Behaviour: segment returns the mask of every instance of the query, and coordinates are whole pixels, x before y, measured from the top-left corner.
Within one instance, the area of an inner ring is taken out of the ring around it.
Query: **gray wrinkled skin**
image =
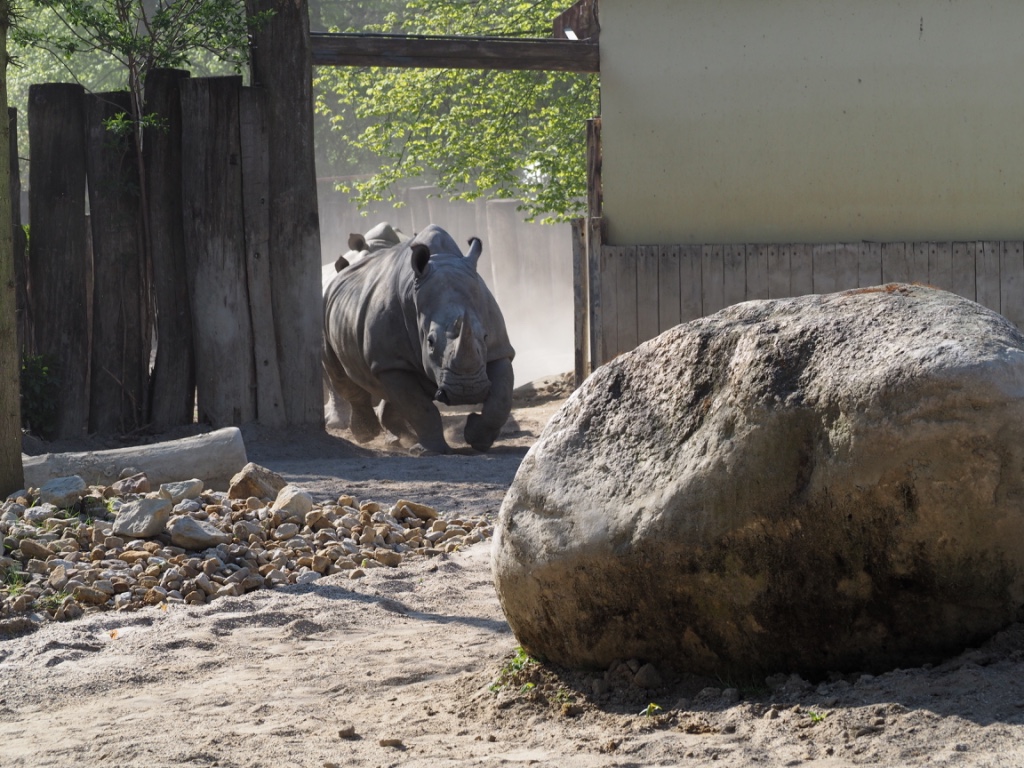
[[[499,307],[476,270],[481,248],[477,239],[466,257],[448,233],[432,224],[411,240],[380,252],[340,271],[324,293],[324,368],[333,389],[352,405],[351,430],[357,440],[365,442],[379,434],[382,425],[413,452],[449,452],[435,400],[451,405],[482,404],[482,412],[469,414],[465,430],[466,441],[477,451],[489,450],[511,411],[514,354]],[[380,402],[379,419],[372,408]]]

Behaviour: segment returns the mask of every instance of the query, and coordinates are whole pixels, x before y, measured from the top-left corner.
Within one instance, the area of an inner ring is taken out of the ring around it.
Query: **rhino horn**
[[[469,241],[470,249],[466,257],[469,261],[474,270],[476,270],[479,259],[482,253],[482,243],[480,239],[476,237],[472,237]]]
[[[462,317],[456,322],[456,329],[457,337],[454,343],[455,348],[452,360],[452,369],[458,371],[475,371],[479,366],[479,361],[475,343],[472,325],[468,317],[468,313],[464,313]]]

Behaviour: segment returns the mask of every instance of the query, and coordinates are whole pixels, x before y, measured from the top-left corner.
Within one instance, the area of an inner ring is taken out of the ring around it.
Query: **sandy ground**
[[[360,581],[333,575],[310,585],[262,591],[201,606],[96,614],[0,642],[0,766],[431,766],[643,766],[666,765],[775,766],[1024,766],[1024,628],[1012,627],[982,647],[935,666],[809,682],[782,674],[766,685],[743,688],[729,681],[673,678],[654,691],[637,688],[626,670],[571,672],[516,658],[516,641],[503,618],[490,577],[488,542],[439,559],[410,561],[395,569],[373,569]],[[403,497],[435,505],[445,517],[496,512],[520,462],[566,393],[541,389],[537,396],[517,399],[513,418],[492,453],[413,458],[387,452],[382,444],[357,449],[338,434],[291,436],[246,431],[248,456],[323,498],[344,494],[391,503]]]

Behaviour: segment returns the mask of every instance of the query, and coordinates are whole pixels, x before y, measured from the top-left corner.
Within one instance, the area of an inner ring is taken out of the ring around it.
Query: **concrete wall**
[[[1024,237],[1024,4],[1018,0],[600,0],[605,210],[610,244],[1017,240]]]

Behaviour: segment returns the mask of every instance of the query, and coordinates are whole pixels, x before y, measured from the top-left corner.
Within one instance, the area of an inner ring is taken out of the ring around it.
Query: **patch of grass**
[[[28,580],[25,574],[13,568],[8,568],[4,569],[0,569],[0,582],[9,596],[16,597],[24,591],[28,584]]]
[[[661,712],[663,708],[658,704],[651,702],[644,709],[639,712],[639,715],[645,717],[652,717]]]
[[[816,724],[823,722],[827,718],[828,714],[827,712],[821,713],[814,711],[809,711],[809,715],[811,723]]]
[[[60,591],[53,594],[40,597],[38,601],[42,607],[51,613],[55,613],[63,602],[71,594],[66,591]]]

